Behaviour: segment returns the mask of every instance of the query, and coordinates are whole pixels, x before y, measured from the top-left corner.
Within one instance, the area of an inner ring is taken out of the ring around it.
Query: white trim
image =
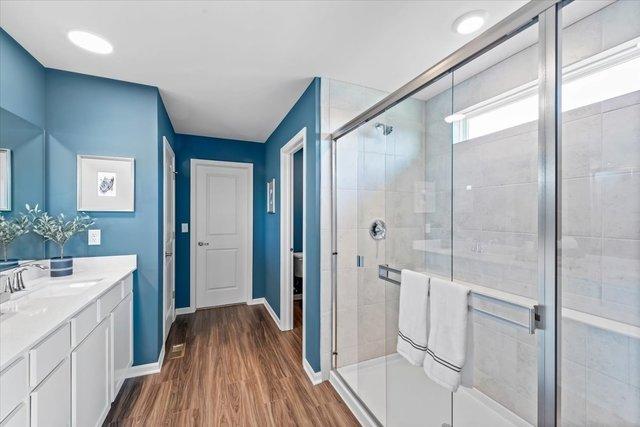
[[[181,308],[176,308],[175,311],[175,316],[182,315],[195,313],[196,310],[192,307],[185,307]]]
[[[262,303],[266,308],[268,312],[274,321],[276,325],[281,331],[284,330],[281,325],[280,319],[278,317],[273,309],[268,302],[265,297],[262,302]]]
[[[377,422],[362,405],[355,396],[351,393],[346,385],[333,369],[330,374],[330,383],[362,426],[378,426]]]
[[[132,378],[146,375],[155,374],[161,372],[163,364],[165,352],[165,345],[163,344],[161,351],[158,358],[158,361],[146,364],[133,366],[129,368],[128,372],[126,373],[125,378]]]
[[[195,282],[196,270],[196,223],[195,219],[196,211],[196,202],[195,198],[196,190],[196,175],[195,170],[198,165],[208,166],[214,166],[233,167],[246,170],[247,176],[247,221],[246,228],[247,232],[246,239],[247,262],[246,277],[247,279],[245,301],[248,305],[252,301],[253,289],[253,163],[234,162],[200,159],[191,159],[190,162],[190,268],[190,304],[189,308],[195,310],[197,306],[196,301],[196,286]]]
[[[247,305],[255,305],[264,304],[265,302],[265,298],[263,297],[259,297],[261,298],[255,298],[250,301],[247,302]]]
[[[280,301],[282,330],[288,330],[293,329],[293,263],[291,249],[293,245],[293,170],[294,154],[301,149],[303,150],[303,250],[303,276],[306,276],[307,245],[306,232],[307,213],[304,207],[306,199],[306,158],[307,154],[306,127],[303,128],[281,148],[280,153],[280,277]],[[302,356],[303,364],[306,360],[306,323],[304,319],[306,310],[306,297],[307,293],[303,291],[302,346]]]
[[[322,372],[315,372],[306,359],[303,359],[303,368],[309,379],[313,385],[317,385],[323,382],[322,376]]]
[[[167,284],[166,271],[166,255],[167,251],[166,242],[166,224],[167,220],[166,216],[167,200],[167,185],[168,179],[173,179],[173,192],[174,200],[173,211],[174,209],[173,217],[175,222],[175,180],[172,176],[166,177],[167,155],[169,151],[173,157],[172,174],[175,164],[175,153],[166,137],[167,136],[163,136],[163,237],[163,250],[162,254],[163,264],[163,269],[162,308],[163,316],[163,346],[167,339],[169,332],[166,327],[167,310],[166,303],[166,288]],[[173,306],[171,324],[175,321],[176,314],[175,305],[175,264],[176,260],[175,252],[175,231],[171,249],[173,260],[172,267],[173,283],[174,287],[172,295]],[[175,223],[174,225],[174,232],[175,230]]]

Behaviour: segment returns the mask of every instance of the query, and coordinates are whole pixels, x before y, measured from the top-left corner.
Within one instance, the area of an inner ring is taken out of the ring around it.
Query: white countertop
[[[27,290],[34,290],[20,298],[0,304],[0,372],[16,359],[90,303],[137,268],[137,255],[118,256],[79,258],[74,258],[74,275],[58,278],[42,277],[32,280],[24,280]],[[98,280],[98,283],[80,289],[76,288],[68,292],[57,292],[56,287],[73,282],[88,282]]]

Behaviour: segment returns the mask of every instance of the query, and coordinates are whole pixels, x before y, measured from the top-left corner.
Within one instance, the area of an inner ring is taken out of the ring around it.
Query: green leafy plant
[[[16,238],[29,232],[30,224],[29,220],[26,215],[22,214],[19,216],[11,219],[7,219],[0,215],[0,244],[3,250],[3,255],[4,261],[8,261],[8,247]]]
[[[62,213],[55,217],[50,216],[47,212],[39,209],[37,205],[33,209],[28,205],[26,206],[33,232],[43,237],[47,241],[52,241],[59,246],[60,259],[64,257],[64,246],[70,238],[79,233],[86,231],[90,226],[94,224],[94,220],[89,216],[82,212],[74,218],[68,220]]]

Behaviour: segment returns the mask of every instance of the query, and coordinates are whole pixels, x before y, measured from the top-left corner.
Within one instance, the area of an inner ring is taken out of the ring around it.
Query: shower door
[[[391,130],[380,117],[378,121],[369,122],[339,140],[337,146],[336,184],[337,188],[337,239],[338,247],[337,270],[337,343],[338,347],[337,370],[348,385],[379,421],[384,423],[386,408],[386,376],[384,358],[386,351],[385,314],[385,284],[377,278],[377,265],[385,263],[385,209],[385,165],[387,156],[386,137]]]

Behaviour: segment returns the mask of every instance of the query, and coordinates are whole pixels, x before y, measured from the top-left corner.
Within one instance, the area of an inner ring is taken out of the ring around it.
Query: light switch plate
[[[101,243],[101,230],[99,229],[91,229],[89,230],[88,231],[88,245],[100,245]]]
[[[188,233],[189,231],[189,224],[187,223],[181,223],[181,232],[184,233]]]

